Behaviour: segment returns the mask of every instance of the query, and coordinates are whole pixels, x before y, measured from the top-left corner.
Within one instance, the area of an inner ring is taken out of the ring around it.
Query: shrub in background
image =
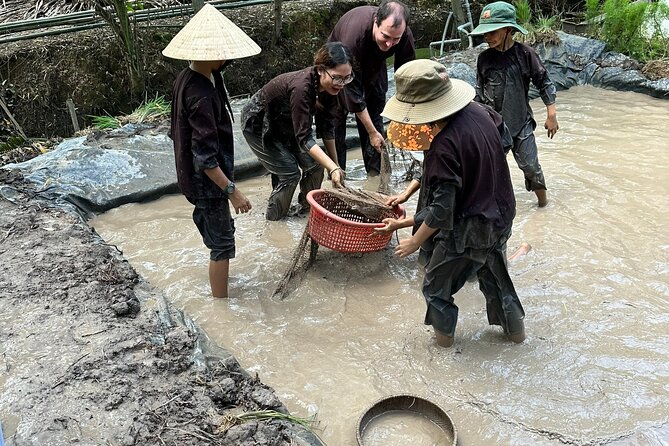
[[[610,49],[630,56],[642,62],[659,59],[669,58],[669,37],[662,31],[662,21],[669,19],[669,7],[661,3],[630,2],[629,0],[606,0],[602,3],[598,0],[586,0],[586,17],[590,25],[592,36],[604,41]]]

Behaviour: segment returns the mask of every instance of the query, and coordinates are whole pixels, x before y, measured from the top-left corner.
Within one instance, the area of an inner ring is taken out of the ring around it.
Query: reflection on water
[[[430,329],[422,324],[425,306],[419,291],[422,274],[415,266],[416,254],[404,260],[394,257],[391,250],[365,255],[343,255],[320,248],[316,262],[300,288],[282,302],[269,297],[286,268],[304,227],[305,219],[265,222],[263,212],[269,190],[268,176],[238,183],[254,204],[253,212],[237,217],[237,258],[231,262],[231,300],[211,300],[207,278],[208,255],[191,220],[192,207],[181,196],[170,196],[149,204],[124,206],[100,216],[91,223],[107,241],[120,247],[136,269],[202,325],[215,341],[230,349],[247,369],[258,374],[298,416],[318,412],[323,439],[330,445],[355,445],[355,427],[360,414],[373,401],[389,394],[408,392],[426,396],[449,412],[457,427],[463,445],[646,444],[665,444],[669,434],[669,272],[668,172],[669,144],[663,130],[669,118],[669,102],[634,94],[579,87],[559,94],[558,117],[562,128],[553,141],[537,130],[541,162],[546,174],[550,203],[545,209],[536,209],[536,196],[524,190],[522,174],[509,156],[518,205],[510,251],[526,240],[534,247],[528,255],[513,263],[510,270],[526,313],[527,342],[519,346],[508,343],[497,328],[487,326],[484,301],[475,284],[469,284],[455,297],[460,310],[455,347],[445,350],[437,347]],[[360,160],[348,166],[352,185],[374,190],[377,184],[365,181]],[[537,122],[543,123],[546,109],[536,100]]]

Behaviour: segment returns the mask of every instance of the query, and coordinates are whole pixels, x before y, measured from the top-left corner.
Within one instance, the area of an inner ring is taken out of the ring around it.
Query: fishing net
[[[338,189],[328,189],[327,193],[330,197],[329,204],[325,204],[326,208],[339,216],[348,220],[369,223],[380,223],[382,219],[391,216],[395,216],[391,207],[385,204],[387,196],[390,192],[390,182],[392,171],[388,150],[384,148],[381,154],[381,168],[378,192],[363,191],[345,187]],[[301,282],[309,269],[314,262],[319,245],[311,237],[309,231],[309,225],[307,225],[299,242],[294,251],[289,265],[272,296],[283,299],[293,291]]]

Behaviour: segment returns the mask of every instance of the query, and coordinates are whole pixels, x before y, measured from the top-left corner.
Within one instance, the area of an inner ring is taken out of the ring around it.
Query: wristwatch
[[[230,196],[234,191],[236,187],[235,183],[231,181],[230,181],[227,186],[223,189],[225,194],[228,196]]]

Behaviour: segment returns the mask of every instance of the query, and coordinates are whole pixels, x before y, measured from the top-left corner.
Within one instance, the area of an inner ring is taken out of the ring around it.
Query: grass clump
[[[669,58],[669,36],[665,34],[662,28],[662,21],[669,19],[669,7],[662,3],[631,2],[630,0],[586,0],[586,18],[590,25],[591,34],[596,38],[603,40],[610,49],[627,55],[643,62]]]
[[[528,0],[517,0],[513,2],[516,12],[516,18],[518,23],[528,31],[527,36],[520,33],[516,33],[515,38],[516,40],[530,44],[542,43],[549,44],[558,44],[560,40],[556,32],[558,25],[558,15],[546,16],[539,14],[534,21],[533,16]]]
[[[165,100],[164,96],[156,96],[152,101],[145,101],[138,107],[127,117],[129,122],[141,123],[160,119],[170,114],[170,103]]]
[[[109,115],[101,116],[88,116],[92,118],[92,126],[97,129],[102,130],[109,130],[118,128],[127,123],[145,123],[158,121],[168,116],[171,111],[170,102],[165,99],[164,96],[157,96],[151,100],[146,100],[130,114],[122,117],[113,117]]]

